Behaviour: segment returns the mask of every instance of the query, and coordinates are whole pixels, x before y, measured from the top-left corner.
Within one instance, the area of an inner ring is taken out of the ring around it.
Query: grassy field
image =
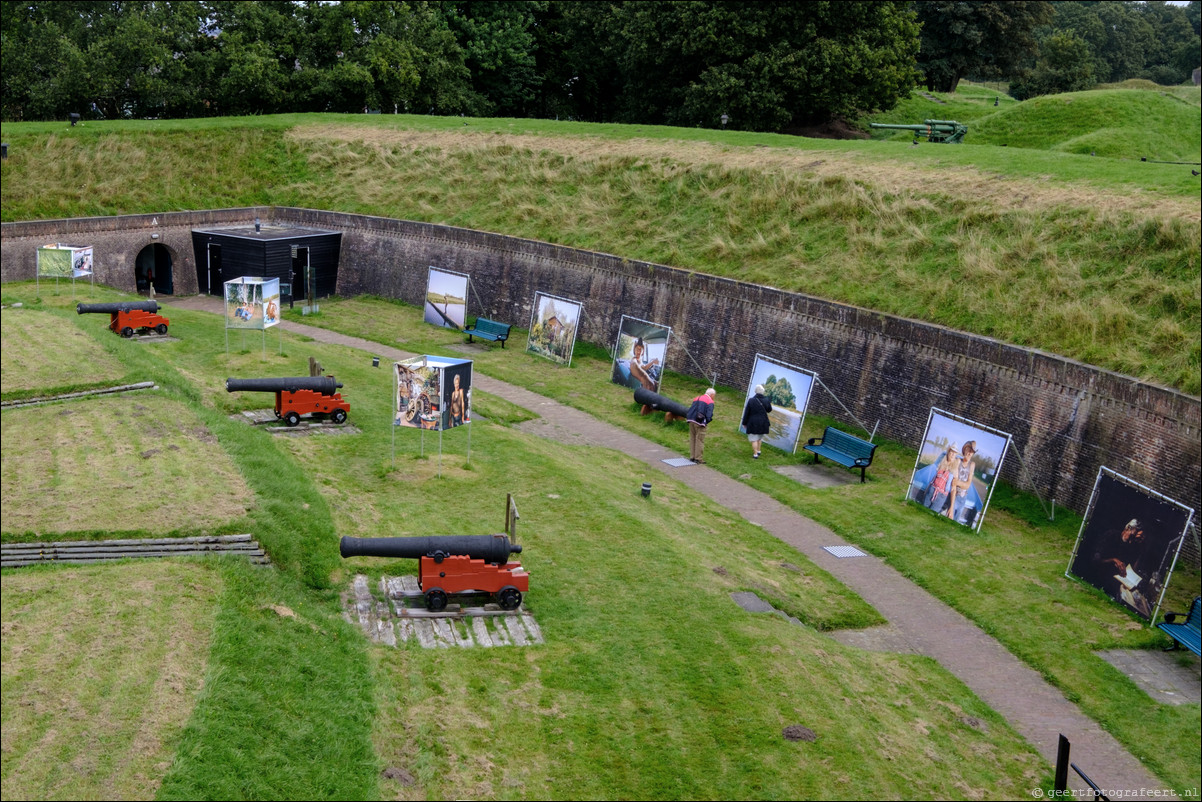
[[[702,798],[839,797],[853,787],[871,797],[1016,794],[1047,779],[1048,768],[998,717],[930,659],[870,653],[841,646],[821,631],[879,623],[874,611],[808,561],[744,520],[668,479],[657,479],[654,505],[641,498],[629,477],[643,466],[602,449],[568,447],[519,433],[505,424],[530,415],[478,392],[471,461],[450,437],[440,471],[409,442],[392,458],[388,373],[371,367],[365,354],[285,336],[284,353],[224,352],[220,318],[172,310],[173,343],[127,342],[71,312],[69,299],[49,297],[38,314],[56,316],[99,344],[116,343],[125,372],[157,381],[164,402],[182,405],[203,422],[255,495],[241,522],[265,544],[278,568],[256,569],[229,560],[178,565],[205,594],[185,610],[168,585],[150,583],[117,626],[102,629],[90,615],[75,624],[81,655],[105,662],[105,672],[80,678],[55,662],[54,641],[25,635],[55,628],[59,607],[25,601],[82,581],[107,605],[120,603],[140,563],[116,567],[4,572],[4,794],[53,799],[92,794],[166,798],[697,797]],[[544,648],[463,652],[371,647],[340,618],[338,596],[354,570],[396,571],[383,560],[360,560],[345,566],[336,556],[337,536],[495,531],[506,492],[513,492],[522,512],[523,559],[535,579],[528,603],[549,641]],[[109,686],[108,674],[137,659],[143,640],[173,641],[175,628],[206,626],[210,628],[206,662],[179,679],[189,714],[164,723],[159,750],[138,763],[144,743],[116,738],[103,742],[100,765],[77,759],[78,775],[60,776],[51,771],[74,733],[96,733],[108,718],[137,720],[145,700],[122,697],[58,724],[56,739],[39,738],[33,722],[18,717],[29,665],[41,666],[41,681],[82,698]],[[219,389],[226,375],[292,373],[312,354],[345,383],[359,435],[275,440],[228,415],[264,405],[263,397]],[[742,612],[727,595],[753,589],[804,623]],[[197,454],[176,487],[214,489],[208,457]],[[107,414],[99,399],[34,408],[36,415]],[[118,483],[91,503],[116,510],[135,490]],[[819,733],[814,743],[787,742],[780,732],[795,723]],[[5,461],[12,431],[41,427],[5,410]],[[387,767],[401,768],[412,784],[379,776]],[[116,643],[130,651],[120,659],[104,656]],[[118,297],[100,289],[96,301]]]
[[[164,561],[54,570],[25,570],[4,575],[0,593],[3,638],[0,643],[3,667],[3,794],[8,799],[154,799],[179,746],[181,733],[193,711],[206,674],[217,608],[223,585],[221,572],[210,566]]]
[[[190,714],[163,723],[159,751],[142,763],[141,743],[114,740],[103,766],[85,763],[74,781],[50,775],[65,747],[16,714],[26,693],[18,680],[27,665],[49,666],[43,681],[82,697],[110,680],[57,671],[52,642],[24,635],[54,628],[58,607],[24,600],[83,580],[108,605],[124,597],[130,567],[4,572],[4,795],[63,799],[114,786],[130,797],[362,798],[844,798],[853,788],[867,798],[1015,797],[1050,779],[1050,769],[991,711],[930,659],[847,649],[821,632],[874,625],[881,619],[852,593],[798,554],[718,505],[658,474],[651,505],[636,492],[646,466],[603,449],[563,446],[513,429],[532,414],[477,390],[470,461],[460,431],[447,434],[442,458],[400,436],[393,461],[389,372],[371,367],[367,354],[284,335],[283,352],[225,351],[220,318],[172,309],[172,342],[135,344],[72,312],[69,297],[46,297],[37,314],[55,317],[106,351],[113,344],[124,374],[157,381],[162,403],[187,407],[241,474],[254,499],[233,523],[257,534],[277,567],[258,570],[231,560],[185,564],[199,601],[175,616],[212,624],[207,662],[185,678]],[[1157,647],[1164,639],[1062,574],[1080,519],[1058,511],[1055,524],[1033,511],[1034,500],[999,490],[980,534],[972,535],[900,500],[915,454],[898,444],[883,443],[866,484],[811,490],[771,469],[800,459],[771,450],[754,464],[732,423],[738,390],[719,387],[719,423],[706,444],[709,465],[773,495],[883,558],[975,620],[1058,686],[1144,760],[1169,788],[1197,785],[1202,722],[1197,707],[1157,704],[1091,650]],[[506,492],[514,494],[522,514],[523,561],[533,576],[527,603],[547,638],[546,647],[465,651],[374,648],[342,620],[338,598],[353,573],[414,571],[380,559],[339,560],[336,537],[498,531]],[[681,425],[639,415],[626,390],[609,383],[609,357],[599,349],[579,345],[569,369],[523,353],[525,333],[515,329],[508,348],[473,349],[476,370],[568,403],[615,411],[606,419],[679,451],[688,439]],[[294,375],[311,355],[344,383],[358,435],[276,439],[228,416],[270,404],[270,396],[223,391],[225,376]],[[330,300],[304,321],[338,328],[415,353],[458,353],[463,335],[422,324],[420,310],[385,300]],[[173,637],[175,617],[122,623],[154,630],[158,635],[98,629],[89,616],[77,625],[86,652]],[[63,733],[92,732],[108,717],[138,717],[141,702],[127,700],[56,725]],[[730,602],[729,592],[752,590],[804,623],[747,614]],[[209,457],[197,453],[173,487],[214,491]],[[105,405],[94,399],[34,408],[44,421],[72,412],[100,417]],[[135,490],[119,483],[89,502],[116,510]],[[4,411],[6,465],[13,433],[42,427]],[[680,398],[698,389],[694,381],[669,372],[663,392]],[[133,610],[179,603],[160,583]],[[819,733],[814,743],[788,743],[780,732],[795,723]],[[1180,573],[1171,587],[1174,601],[1197,592],[1198,577]],[[32,305],[32,285],[8,285],[6,295]],[[1017,560],[1032,581],[1004,580]],[[32,316],[5,318],[6,337]],[[121,297],[99,288],[96,301]],[[806,435],[824,424],[809,418]]]
[[[531,120],[440,118],[398,115],[301,115],[215,120],[96,122],[74,130],[58,123],[7,124],[0,218],[13,220],[271,204],[334,209],[494,231],[732,277],[950,326],[1041,349],[1195,394],[1202,390],[1202,307],[1198,241],[1202,238],[1198,177],[1186,166],[1153,162],[1195,159],[1202,146],[1196,90],[1184,98],[1163,90],[1109,89],[992,106],[993,91],[969,86],[939,103],[918,93],[889,119],[958,118],[972,123],[967,145],[912,145],[902,141],[839,141],[734,132]]]
[[[981,532],[973,535],[902,500],[915,458],[912,448],[888,441],[877,450],[867,486],[810,489],[772,469],[802,459],[769,448],[757,463],[748,459],[746,440],[736,432],[734,419],[744,388],[719,388],[719,418],[730,421],[729,427],[718,427],[707,437],[706,456],[708,465],[750,484],[889,562],[898,570],[965,614],[1056,685],[1164,776],[1186,788],[1202,755],[1196,734],[1202,733],[1198,707],[1151,704],[1146,694],[1092,652],[1112,648],[1152,648],[1164,638],[1118,610],[1095,591],[1063,576],[1082,520],[1070,511],[1057,510],[1051,522],[1037,500],[1000,486]],[[524,332],[514,329],[507,350],[494,348],[472,353],[478,370],[594,414],[597,407],[627,411],[606,419],[667,447],[686,453],[688,436],[683,423],[664,425],[660,416],[640,417],[626,389],[609,383],[610,356],[599,349],[578,345],[570,368],[549,368],[545,361],[526,354],[516,359],[510,350],[525,348]],[[448,353],[463,339],[455,332],[422,325],[420,309],[380,299],[327,301],[321,314],[306,321],[417,353]],[[1202,589],[1199,573],[1180,567],[1167,594],[1168,609],[1184,609]],[[696,381],[669,371],[660,390],[669,398],[690,398],[705,388]],[[828,421],[809,416],[802,436],[818,436]],[[1146,744],[1176,742],[1184,752],[1149,753]],[[1016,564],[1030,581],[1013,581]]]
[[[225,345],[220,318],[172,309],[172,342],[125,342],[72,305],[123,297],[102,287],[81,298],[28,283],[5,284],[2,331],[4,400],[152,379],[156,392],[3,411],[4,498],[0,541],[252,531],[273,558],[268,570],[231,559],[2,572],[3,663],[1,792],[5,798],[847,798],[1014,798],[1050,784],[1051,770],[1000,718],[930,659],[844,648],[823,632],[880,624],[876,611],[810,562],[741,518],[657,473],[652,504],[637,494],[646,466],[605,449],[563,446],[516,429],[535,413],[476,390],[470,460],[460,432],[448,433],[441,457],[392,431],[389,371],[372,368],[367,354],[286,334],[281,349]],[[994,144],[913,147],[906,141],[833,142],[702,130],[452,118],[311,115],[221,120],[6,125],[0,217],[18,219],[275,203],[362,212],[492,230],[756,281],[1027,343],[1196,393],[1199,388],[1199,180],[1177,166],[1137,162],[1150,142],[1197,149],[1197,93],[1146,90],[1149,128],[1142,141],[1114,90],[1048,99],[1043,118],[987,88],[967,86],[941,104],[917,94],[905,113],[964,121]],[[916,456],[905,444],[882,443],[866,484],[812,490],[773,470],[801,459],[769,449],[754,463],[734,421],[744,388],[719,387],[718,424],[707,439],[707,463],[835,530],[962,612],[1053,683],[1179,793],[1202,783],[1202,710],[1157,703],[1093,652],[1109,648],[1157,649],[1166,639],[1064,574],[1081,519],[1000,486],[977,535],[901,500]],[[516,496],[532,589],[526,601],[548,640],[534,649],[440,650],[374,647],[343,619],[339,597],[354,573],[415,572],[416,563],[339,559],[337,537],[497,532],[507,492]],[[685,427],[639,414],[627,391],[612,384],[605,349],[579,342],[570,369],[524,354],[525,332],[515,328],[508,348],[472,349],[476,370],[589,412],[684,454]],[[224,391],[226,376],[302,375],[311,355],[340,379],[358,435],[275,439],[232,415],[270,406],[271,396]],[[461,355],[462,335],[422,324],[420,309],[381,299],[331,299],[303,320],[413,352]],[[1115,134],[1091,135],[1055,106],[1111,109]],[[728,594],[750,589],[803,623],[742,612]],[[1166,605],[1179,610],[1202,588],[1197,572],[1178,570]],[[668,372],[663,394],[686,399],[702,388],[694,379]],[[818,733],[814,743],[784,741],[781,729],[797,723]],[[1048,134],[1021,147],[1007,140],[1043,120]],[[1177,130],[1165,100],[1193,110],[1193,124]],[[828,421],[809,416],[803,436],[816,436]]]

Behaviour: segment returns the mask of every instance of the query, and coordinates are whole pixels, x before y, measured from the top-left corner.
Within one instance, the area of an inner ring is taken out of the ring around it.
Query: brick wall
[[[177,294],[197,291],[189,234],[192,227],[245,222],[254,218],[343,231],[338,293],[344,296],[372,293],[421,305],[430,265],[471,275],[469,312],[527,327],[537,290],[584,303],[579,337],[609,349],[623,314],[673,327],[668,368],[744,389],[756,353],[814,371],[828,390],[814,389],[810,409],[854,425],[856,419],[883,437],[917,448],[932,405],[1013,435],[1001,477],[1078,512],[1085,510],[1099,466],[1104,465],[1198,510],[1201,490],[1200,399],[1049,354],[943,328],[774,289],[613,256],[476,231],[376,217],[291,208],[256,208],[3,225],[1,279],[33,278],[35,247],[56,240],[96,245],[97,281],[133,291],[133,259],[155,231],[174,253]],[[1196,565],[1197,543],[1189,549]]]

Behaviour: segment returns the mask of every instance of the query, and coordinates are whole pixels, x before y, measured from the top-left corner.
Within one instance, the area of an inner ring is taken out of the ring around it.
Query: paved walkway
[[[662,461],[682,455],[582,412],[521,388],[473,373],[473,386],[537,413],[541,417],[522,428],[562,441],[612,448],[640,460],[736,512],[798,550],[864,598],[889,622],[889,634],[900,650],[930,656],[957,677],[1031,743],[1052,766],[1056,764],[1059,734],[1064,734],[1072,744],[1071,759],[1105,789],[1122,789],[1124,796],[1166,788],[1140,762],[1045,680],[970,621],[874,556],[836,558],[822,547],[847,544],[830,530],[788,508],[771,497],[704,465],[673,468]],[[363,339],[287,321],[283,328],[322,342],[363,350],[393,362],[415,355]],[[222,300],[208,295],[170,300],[171,307],[223,313]],[[1068,786],[1085,793],[1089,788],[1070,769]]]

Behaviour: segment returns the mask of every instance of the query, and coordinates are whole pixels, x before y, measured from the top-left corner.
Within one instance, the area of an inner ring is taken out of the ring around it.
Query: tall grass
[[[979,115],[970,141],[1010,147],[829,141],[727,132],[519,120],[472,120],[402,116],[299,115],[252,119],[98,123],[81,130],[41,123],[5,125],[12,155],[3,165],[3,220],[266,204],[328,208],[496,231],[747,280],[925,320],[1038,348],[1196,394],[1202,387],[1199,346],[1190,333],[1202,327],[1198,242],[1201,236],[1197,178],[1180,166],[1133,161],[1156,142],[1172,143],[1159,157],[1197,154],[1202,136],[1195,107],[1157,92],[1100,90],[993,107],[981,93],[947,98]]]

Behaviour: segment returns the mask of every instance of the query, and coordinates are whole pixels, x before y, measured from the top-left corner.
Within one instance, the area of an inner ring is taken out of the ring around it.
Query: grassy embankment
[[[944,527],[945,531],[929,528],[938,523],[922,518],[912,518],[919,511],[907,509],[898,499],[901,493],[895,493],[889,483],[891,477],[897,478],[900,487],[912,466],[913,454],[908,456],[900,449],[890,457],[894,447],[882,449],[882,459],[878,460],[880,471],[876,471],[876,480],[868,486],[867,493],[880,493],[879,503],[873,505],[849,504],[840,492],[823,493],[801,489],[790,480],[784,480],[767,470],[767,465],[753,465],[750,469],[744,468],[735,461],[742,461],[745,445],[736,438],[720,436],[720,432],[715,432],[715,437],[708,450],[712,455],[716,466],[721,468],[723,463],[728,463],[725,469],[736,470],[739,476],[746,473],[757,486],[782,498],[792,499],[791,503],[804,504],[806,513],[825,521],[850,539],[885,557],[900,566],[910,566],[908,573],[940,595],[962,609],[1009,645],[1011,649],[1026,659],[1067,690],[1071,697],[1081,694],[1081,705],[1101,720],[1138,754],[1146,744],[1156,744],[1162,751],[1154,755],[1149,755],[1150,763],[1168,783],[1179,789],[1197,784],[1197,747],[1199,727],[1197,709],[1169,709],[1151,702],[1116,672],[1080,647],[1084,644],[1096,649],[1109,645],[1147,645],[1150,636],[1132,621],[1076,586],[1066,582],[1061,575],[1066,561],[1067,550],[1071,548],[1071,538],[1075,533],[1073,522],[1061,520],[1060,526],[1050,527],[1040,521],[1036,515],[1027,515],[1021,512],[1022,500],[1008,501],[1004,499],[995,499],[994,508],[990,511],[986,531],[983,535],[973,539],[973,553],[971,561],[965,561],[954,570],[947,570],[946,562],[949,556],[963,551],[963,533],[951,527]],[[424,778],[430,778],[429,783],[441,782],[438,777],[454,764],[461,752],[456,752],[454,748],[447,750],[445,733],[431,735],[417,746],[409,742],[399,744],[392,738],[392,734],[377,728],[377,754],[388,763],[396,756],[396,764],[412,768],[418,765],[426,767],[419,776],[423,778],[422,788],[424,793],[436,793],[429,790],[434,786],[426,783]],[[251,485],[256,487],[256,499],[264,506],[258,509],[258,518],[252,509],[248,523],[257,531],[260,526],[266,533],[265,541],[271,541],[273,531],[278,531],[281,535],[292,527],[299,527],[296,532],[304,542],[304,534],[314,530],[304,525],[304,518],[296,516],[277,527],[271,520],[273,516],[266,514],[267,509],[276,509],[286,515],[296,504],[288,504],[286,500],[272,499],[275,494],[282,492],[282,499],[293,499],[298,490],[303,494],[311,489],[302,484],[289,488],[281,488],[272,472],[278,472],[280,466],[287,467],[288,460],[268,459],[265,464],[272,467],[266,471],[263,463],[253,463],[257,466],[251,472],[252,476]],[[333,505],[333,516],[338,521],[337,530],[341,533],[346,528],[369,531],[382,522],[386,523],[390,520],[389,516],[370,510],[376,505],[385,503],[378,500],[369,505],[362,504],[362,497],[355,495],[365,488],[356,486],[348,489],[335,490],[333,486],[343,484],[342,480],[327,479],[323,478],[321,491],[305,497],[302,505],[307,505],[316,500],[319,510],[324,508],[324,499],[331,498],[338,499]],[[462,795],[475,791],[500,795],[529,795],[539,787],[537,783],[538,777],[528,773],[518,778],[498,772],[495,767],[477,767],[456,772],[452,771],[455,776],[450,786],[442,786],[446,793]],[[331,563],[328,552],[315,545],[328,537],[329,528],[323,524],[318,527],[318,535],[306,541],[311,545],[300,549],[298,554],[294,549],[290,558],[286,538],[280,537],[274,545],[281,553],[280,561],[287,571],[291,565],[289,576],[305,577],[308,584],[322,585],[321,574],[323,570],[330,570]],[[264,162],[282,163],[292,158],[292,164],[299,169],[307,168],[316,162],[321,165],[321,160],[304,158],[304,149],[293,143],[264,139],[265,144],[275,143],[279,150]],[[382,158],[385,154],[385,147],[378,142],[374,145],[364,143],[356,145],[339,145],[343,152],[334,160],[342,164],[342,169],[350,169],[356,152],[366,156]],[[201,769],[198,763],[188,763],[185,773],[189,779],[184,784],[168,784],[168,788],[207,788],[214,787],[229,788],[206,774],[207,769]],[[629,420],[622,418],[623,422],[645,435],[675,443],[681,434],[632,415]],[[1015,587],[1016,583],[1008,582],[1004,579],[1016,559],[1025,560],[1024,564],[1037,565],[1035,572],[1038,580],[1032,588]],[[409,714],[384,704],[385,714],[376,721],[386,720],[391,724],[408,724],[428,733],[436,731],[438,726],[431,723],[430,719],[422,718],[418,721],[408,718]],[[556,387],[562,382],[559,378],[548,381],[546,377],[546,364],[539,362],[530,369],[544,378],[532,381],[538,391],[553,395],[563,395],[566,402],[571,403],[570,399],[573,389]],[[204,735],[196,734],[190,742],[192,751],[203,751],[206,743],[220,743],[224,746],[225,739],[232,737],[233,728],[203,727]],[[644,146],[640,156],[631,160],[629,172],[644,172],[675,165],[680,171],[688,172],[685,164],[651,161],[651,150]],[[484,151],[512,166],[528,160],[529,153],[504,145],[491,145]],[[219,417],[205,416],[202,411],[231,403],[224,394],[213,390],[205,384],[205,398],[199,405],[201,417],[210,420],[219,428],[223,425]],[[447,342],[433,341],[418,326],[406,347],[422,352],[433,351],[446,346]],[[391,699],[399,699],[403,694],[402,688],[422,687],[421,682],[416,680],[401,681],[395,680],[382,682],[377,693]],[[285,782],[284,778],[274,776],[264,777],[265,788],[292,788],[314,784],[310,774],[304,773],[299,778],[300,786],[292,784],[298,780],[289,776]],[[579,365],[574,364],[570,371],[555,372],[556,377],[563,377],[562,384],[578,389],[582,378],[578,370],[587,371],[589,357],[585,356]],[[521,417],[521,413],[505,405],[493,401],[497,406],[490,408],[488,401],[484,404],[485,415],[502,421]],[[486,363],[482,356],[481,369],[490,374],[516,381],[520,380],[521,376],[508,377],[504,372],[513,368],[511,363],[525,364],[516,360],[507,359],[495,365]],[[234,458],[240,465],[246,461],[250,449],[237,446],[238,438],[231,430],[223,435],[218,435],[218,441],[236,444],[231,450],[239,453]],[[426,154],[438,164],[445,164],[450,158],[445,139],[443,145],[428,144]],[[235,674],[255,677],[257,672],[270,671],[262,665],[251,667],[243,665],[234,655],[227,655],[224,659],[236,664]],[[405,147],[416,150],[412,141],[403,146],[394,145],[405,138],[398,138],[397,132],[386,130],[384,139],[394,143],[393,148],[400,148],[401,155],[394,160],[399,163],[406,162]],[[211,711],[230,707],[228,697],[212,702],[206,714],[198,714],[193,720],[208,721],[217,717]],[[519,205],[514,207],[520,217],[528,216],[538,221],[546,213],[532,203],[528,208]],[[286,617],[277,614],[261,616],[263,621],[255,620],[255,627],[261,624],[270,628],[288,621]],[[263,612],[263,608],[254,608],[253,604],[241,612],[241,618],[235,616],[233,620],[242,622],[241,626],[249,626],[245,621]],[[481,477],[475,475],[477,460],[482,458],[476,454],[470,466],[466,462],[462,469],[473,473],[468,483],[473,488],[478,487]],[[477,516],[468,516],[473,524],[482,516],[491,519],[499,514],[493,508],[498,505],[485,503],[486,511],[482,507]],[[429,207],[426,212],[435,213],[446,207],[429,204],[437,199],[433,193],[423,196],[419,191],[423,188],[418,184],[419,198],[424,197],[423,203]],[[544,175],[549,186],[553,185],[558,192],[564,188],[555,182],[564,175],[557,169],[547,171]],[[817,593],[806,587],[806,592],[794,594],[798,597],[812,596],[821,600],[827,599],[825,593],[835,593],[833,589],[827,588]],[[341,131],[327,129],[321,133],[330,141],[347,140],[347,134]],[[368,774],[358,773],[346,780],[351,784],[341,788],[361,788],[354,783],[370,783],[366,778]],[[848,622],[838,623],[816,619],[811,612],[809,617],[801,616],[814,626],[848,625]],[[608,365],[601,354],[593,354],[592,358],[604,376],[608,376]],[[683,199],[691,196],[685,182],[676,186],[676,197]],[[395,513],[389,509],[390,514],[405,517],[413,514],[407,505],[402,503]],[[8,214],[9,167],[5,166],[5,214]],[[832,169],[855,166],[863,157],[855,161],[831,162]],[[682,377],[671,377],[669,381],[679,381],[682,394],[693,387]],[[340,310],[348,320],[355,316],[357,309],[353,305]],[[240,131],[228,132],[232,144],[240,137],[249,133],[245,128]],[[365,311],[359,309],[358,314],[368,316],[381,313],[379,308],[368,306]],[[266,721],[272,720],[272,711],[255,708],[252,714],[265,716]],[[1191,264],[1187,259],[1183,265],[1187,274],[1190,268],[1197,273],[1197,260],[1195,255]],[[615,392],[617,388],[605,388],[603,378],[597,386],[597,393]],[[313,744],[305,743],[297,754],[312,755]],[[679,132],[681,138],[699,135],[711,135],[715,132]],[[932,149],[919,148],[912,151],[917,157],[919,151],[924,151],[921,158],[926,158],[935,153]],[[376,335],[391,343],[396,340],[396,329],[389,334]],[[1013,527],[1007,526],[1007,507],[1014,509]],[[834,158],[843,147],[842,143],[835,143],[833,152],[823,158]],[[5,413],[5,438],[8,443],[10,413]],[[353,656],[348,660],[352,674],[358,670],[355,661],[359,658]],[[420,490],[426,492],[430,484],[428,476],[422,478]],[[598,469],[601,475],[608,475],[614,468],[607,462],[606,467]],[[1116,198],[1122,193],[1112,193],[1107,197],[1105,188],[1095,188],[1104,197]],[[714,158],[714,151],[707,146],[703,146],[705,158]],[[614,133],[608,130],[596,129],[597,136],[607,137]],[[1048,643],[1059,644],[1065,650],[1058,655]],[[230,695],[232,686],[228,684],[222,687],[220,694]],[[288,687],[289,678],[279,678],[278,687]],[[235,750],[242,746],[242,741],[235,738],[230,742]],[[243,161],[255,158],[250,152],[254,148],[247,148]],[[377,187],[375,191],[386,200],[390,195]],[[423,219],[419,215],[388,212],[400,216],[405,216]],[[966,185],[961,181],[954,189],[963,193]],[[243,355],[250,362],[257,360],[257,354]],[[315,567],[300,569],[300,564],[313,562]],[[296,751],[292,743],[288,741],[286,749],[289,753]],[[414,695],[426,698],[442,698],[428,696],[417,690]],[[860,789],[859,776],[849,779]],[[280,770],[289,775],[294,769],[286,766]],[[1030,168],[1030,159],[1027,164],[1018,169],[1019,173]],[[995,525],[1005,534],[992,535]],[[554,758],[533,759],[535,763],[550,761]],[[1125,166],[1116,163],[1114,171],[1107,171],[1112,174]],[[262,754],[258,749],[267,748],[261,746],[251,751],[257,756]],[[734,795],[750,795],[745,788],[741,793],[735,790]],[[1195,317],[1197,308],[1195,288],[1193,311]],[[1185,756],[1179,763],[1172,763],[1172,758]],[[1127,214],[1130,207],[1120,205],[1123,214]],[[184,372],[191,378],[194,370],[190,367]],[[5,778],[7,796],[9,779],[6,768]],[[453,193],[459,191],[456,187],[447,186],[448,191]],[[258,202],[270,202],[259,200],[244,200],[237,203]],[[265,173],[270,173],[274,168],[269,165],[263,169]],[[264,121],[268,128],[279,121]],[[500,454],[489,454],[490,459],[500,459]],[[1177,744],[1174,738],[1181,739],[1184,734],[1184,744]],[[406,526],[397,533],[414,531]],[[602,248],[623,253],[627,252],[616,248]],[[9,327],[6,319],[5,336],[7,341]],[[635,793],[623,785],[623,793]],[[227,367],[221,367],[214,372],[219,375]],[[456,497],[457,502],[461,497],[471,496],[470,492]],[[942,160],[947,152],[942,151],[937,154]],[[159,211],[163,207],[153,207],[145,210]],[[627,401],[615,397],[615,402],[620,404]],[[763,582],[757,579],[752,583],[758,587]],[[70,206],[79,200],[68,200],[66,205]],[[326,615],[331,612],[332,605],[327,604]],[[232,202],[207,205],[236,205]],[[9,608],[9,599],[6,594],[5,609]],[[477,716],[477,720],[492,720],[487,717]],[[462,745],[466,741],[452,740],[457,745]],[[239,625],[231,624],[231,631],[237,630]],[[9,665],[9,658],[6,652],[4,664]],[[506,121],[501,121],[498,127],[504,129]],[[371,202],[379,204],[380,199],[373,197]],[[528,511],[523,506],[523,515],[529,517]],[[1180,591],[1182,583],[1177,583],[1174,588]],[[597,193],[585,191],[585,196],[591,196]],[[1195,347],[1194,358],[1195,373],[1197,360]],[[191,727],[188,732],[197,733],[196,727]],[[273,688],[277,685],[277,679],[272,677]],[[462,121],[452,121],[452,125],[461,125]],[[497,229],[513,233],[523,233],[506,229]],[[809,426],[815,426],[821,422],[811,421]],[[693,522],[674,522],[684,526]],[[280,795],[290,795],[285,791],[276,791]],[[247,593],[248,598],[254,598],[256,593]],[[522,788],[511,793],[505,789]],[[915,158],[915,164],[920,164],[923,159]],[[468,144],[475,146],[479,142],[471,142],[470,136]],[[184,145],[184,140],[180,137],[177,144]],[[506,491],[498,486],[497,491],[502,494]],[[1021,616],[1015,614],[1015,610],[1023,610]],[[1162,765],[1167,757],[1171,765]],[[504,780],[497,786],[498,778],[503,776]],[[406,314],[402,309],[400,313],[403,321]],[[620,488],[625,489],[627,483],[622,481]],[[5,132],[8,139],[9,126],[5,126]],[[602,522],[590,521],[592,527]],[[636,737],[636,733],[628,732],[630,738]],[[307,471],[311,464],[303,461]],[[629,745],[629,741],[625,741],[619,748]],[[652,771],[651,767],[644,767],[642,771]],[[689,726],[690,719],[685,719],[685,727]],[[9,624],[6,611],[6,633]],[[4,374],[9,375],[7,362]],[[359,407],[356,407],[356,420],[359,415]],[[6,741],[9,728],[6,720]],[[98,342],[111,344],[102,338]],[[474,454],[478,445],[474,442],[473,447]],[[306,707],[305,714],[310,715],[311,711]],[[317,203],[307,203],[303,205],[322,205]],[[540,139],[537,147],[544,147]],[[385,474],[391,473],[381,468],[381,472]],[[602,153],[600,158],[603,162],[606,157]],[[462,225],[470,224],[463,221],[457,221]],[[4,395],[8,396],[7,382]],[[545,158],[548,152],[540,150]],[[5,585],[7,594],[8,582],[6,577]],[[820,167],[812,168],[811,172],[817,171]],[[661,495],[657,485],[657,498]],[[6,752],[6,765],[10,761]],[[79,169],[81,165],[76,165],[72,170]],[[668,211],[675,209],[674,202]],[[135,211],[140,209],[123,209],[127,211]],[[552,735],[562,736],[562,731]],[[989,570],[984,570],[982,566],[989,566]],[[545,568],[539,568],[545,576]],[[285,641],[291,636],[285,633]],[[1064,658],[1065,653],[1073,659]],[[655,261],[670,261],[660,258]],[[6,689],[9,682],[6,675]],[[286,474],[294,473],[285,469]],[[6,449],[6,462],[9,457]],[[220,340],[214,339],[212,345]],[[864,500],[857,497],[857,502]],[[641,743],[636,748],[643,748]],[[276,746],[274,738],[272,747]],[[631,483],[630,488],[637,486]],[[771,464],[771,460],[763,461]],[[482,202],[483,207],[489,206]],[[806,682],[812,681],[807,677]],[[924,755],[920,760],[925,761]]]
[[[36,506],[28,477],[76,449],[95,425],[75,429],[50,423],[62,417],[118,423],[132,409],[149,429],[164,421],[160,446],[191,468],[162,487],[151,478],[133,486],[121,477],[158,458],[133,449],[92,456],[92,486],[78,476],[72,492],[115,522],[131,496],[150,494],[199,514],[178,532],[252,530],[273,555],[274,569],[254,569],[229,560],[188,562],[173,570],[151,565],[6,571],[3,576],[4,795],[37,798],[117,795],[134,798],[528,797],[836,797],[854,788],[869,797],[1018,794],[1047,777],[1047,768],[996,715],[931,660],[911,656],[871,654],[840,646],[819,631],[880,621],[864,603],[783,544],[681,485],[659,477],[652,504],[636,492],[647,468],[606,450],[567,447],[522,434],[506,425],[530,414],[477,392],[471,461],[451,435],[440,468],[408,438],[392,465],[388,372],[371,368],[365,354],[285,336],[284,353],[224,352],[219,318],[172,310],[172,342],[142,343],[117,339],[93,319],[74,316],[67,295],[34,302],[31,285],[12,285],[4,297],[27,305],[3,311],[3,335],[75,328],[118,364],[111,376],[155,380],[163,390],[126,397],[125,407],[93,399],[2,413],[4,444],[34,462],[5,482],[4,494]],[[545,648],[470,650],[373,649],[343,621],[337,596],[354,569],[397,570],[376,560],[344,566],[336,555],[337,535],[414,534],[497,529],[506,491],[515,493],[522,515],[523,557],[535,580],[528,603],[549,641]],[[348,384],[358,435],[277,440],[228,415],[266,402],[250,394],[226,394],[221,381],[228,375],[295,372],[311,354]],[[213,470],[231,461],[253,494],[247,509],[209,520],[186,486],[220,492]],[[38,522],[3,537],[61,537],[69,511],[56,505],[22,513]],[[805,623],[744,613],[727,596],[752,589]],[[89,590],[65,594],[89,613],[64,624],[60,594],[77,585]],[[156,535],[154,520],[113,525],[113,536]],[[800,723],[820,734],[815,743],[788,743],[780,731]],[[45,457],[23,446],[49,426],[56,436]],[[48,339],[43,352],[7,372],[56,358],[59,343]],[[146,692],[147,677],[173,676],[169,691]],[[605,386],[586,359],[579,371],[587,385]],[[219,445],[224,459],[192,450],[194,441]],[[413,784],[378,777],[384,767],[400,768]],[[26,704],[41,688],[55,694],[55,705]],[[158,729],[128,725],[159,714]],[[62,658],[63,636],[70,639],[72,660]],[[117,297],[99,288],[96,301]]]
[[[733,132],[525,120],[320,115],[214,120],[95,123],[74,130],[50,123],[8,124],[3,127],[12,154],[3,167],[3,220],[272,204],[334,209],[477,228],[607,252],[803,292],[1032,346],[1196,394],[1202,385],[1198,178],[1186,167],[1137,161],[1196,158],[1202,142],[1197,104],[1161,92],[1103,90],[991,107],[991,95],[970,88],[941,105],[917,95],[889,118],[959,117],[972,122],[968,145],[911,147],[907,141],[829,141]]]

